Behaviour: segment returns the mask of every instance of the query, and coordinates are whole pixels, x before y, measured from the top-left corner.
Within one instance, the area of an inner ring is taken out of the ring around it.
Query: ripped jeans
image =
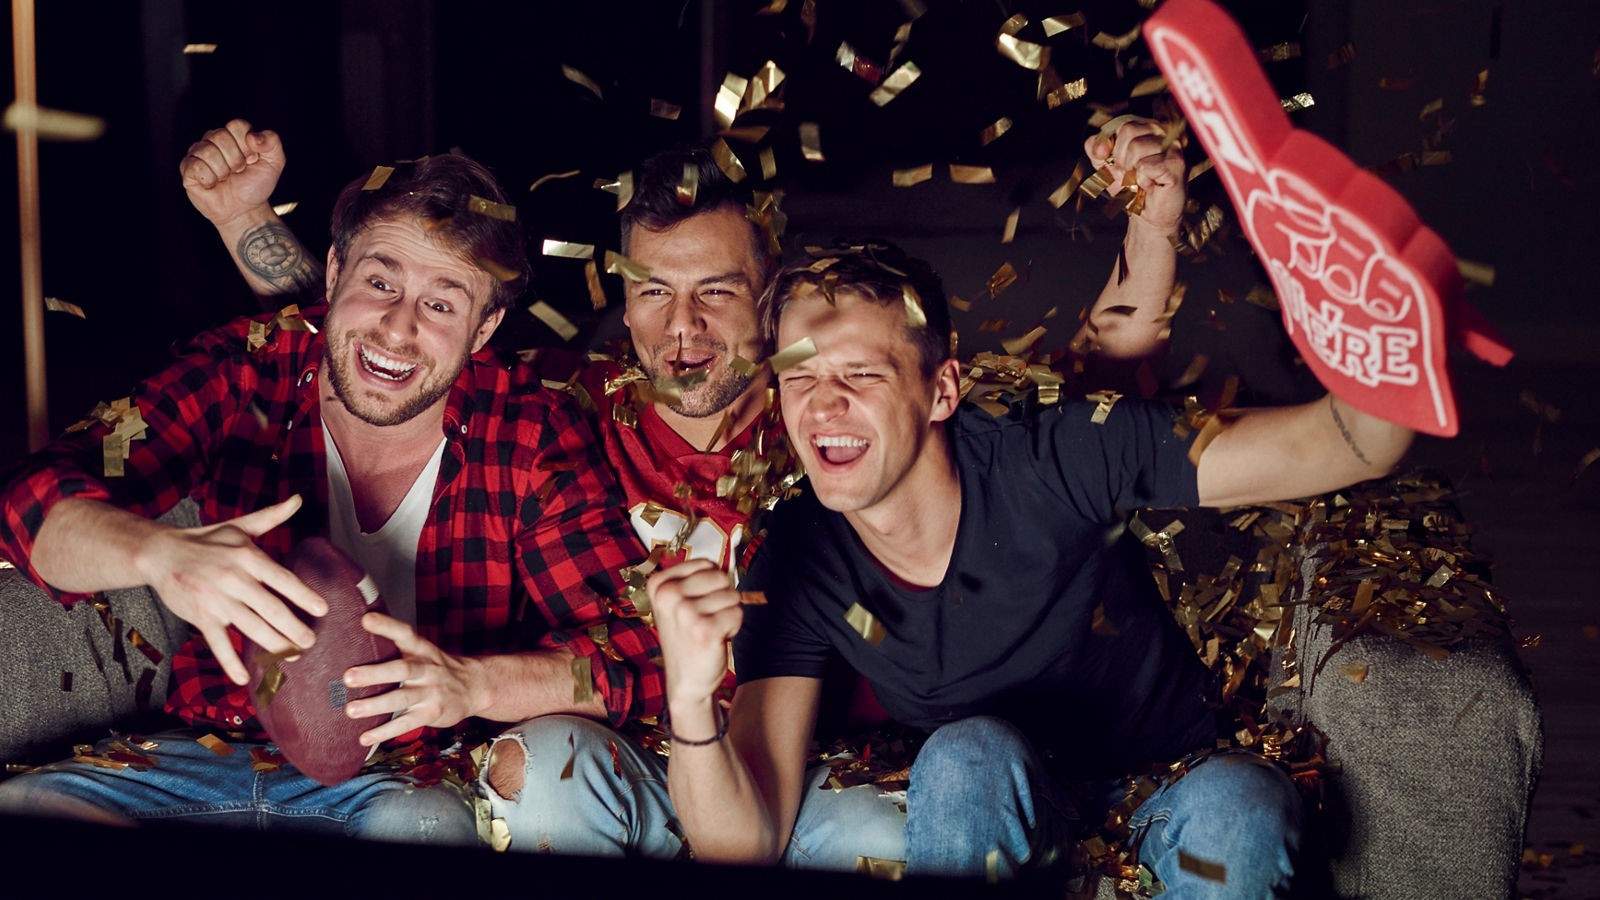
[[[48,816],[126,825],[171,823],[256,830],[289,830],[400,842],[472,845],[478,844],[475,814],[463,792],[445,783],[420,789],[406,776],[373,766],[335,787],[320,785],[287,764],[273,771],[254,772],[251,748],[276,749],[260,742],[229,741],[232,752],[222,757],[195,740],[204,733],[190,729],[176,729],[148,736],[160,746],[146,752],[157,763],[142,772],[130,767],[119,771],[67,759],[12,778],[0,785],[0,812],[21,815]],[[95,748],[102,755],[113,738],[105,738]]]
[[[573,716],[545,716],[515,726],[497,738],[480,777],[480,791],[490,801],[493,817],[504,819],[510,834],[510,850],[598,856],[629,856],[672,860],[683,851],[682,833],[668,795],[665,760],[603,724]],[[891,798],[868,784],[837,791],[823,788],[830,769],[822,764],[806,771],[805,798],[781,862],[791,868],[855,871],[859,856],[904,860],[904,814]]]

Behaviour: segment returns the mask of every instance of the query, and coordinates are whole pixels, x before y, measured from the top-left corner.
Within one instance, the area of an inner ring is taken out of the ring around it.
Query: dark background
[[[522,3],[487,0],[293,1],[255,6],[175,0],[39,3],[37,33],[40,104],[104,117],[109,128],[98,142],[40,146],[45,294],[82,306],[88,319],[46,314],[52,431],[161,366],[173,341],[256,307],[209,226],[187,205],[176,170],[187,145],[236,115],[282,134],[291,160],[274,200],[300,203],[286,221],[320,254],[333,194],[374,164],[457,148],[493,166],[517,202],[535,254],[543,237],[615,246],[614,197],[591,188],[665,145],[711,132],[710,101],[725,72],[749,75],[771,58],[787,73],[784,111],[751,117],[768,125],[790,222],[789,256],[839,235],[888,237],[935,261],[951,292],[973,300],[990,274],[1009,260],[1023,277],[1005,293],[954,316],[965,353],[998,347],[1059,306],[1045,345],[1062,346],[1107,276],[1123,224],[1092,206],[1054,210],[1043,199],[1073,171],[1092,102],[1117,104],[1152,71],[1142,43],[1116,54],[1086,44],[1087,35],[1126,32],[1147,13],[1135,2],[929,2],[900,58],[916,61],[924,77],[883,109],[865,99],[873,87],[833,62],[841,40],[882,65],[907,14],[897,0],[819,0],[815,37],[799,22],[800,0],[778,15],[760,16],[761,1]],[[1550,747],[1529,839],[1559,862],[1524,879],[1529,896],[1597,896],[1595,850],[1572,856],[1572,842],[1600,850],[1600,777],[1593,765],[1600,739],[1596,537],[1600,539],[1600,466],[1574,479],[1580,457],[1600,445],[1595,268],[1599,231],[1600,3],[1476,0],[1229,2],[1257,48],[1295,41],[1302,55],[1266,66],[1282,97],[1308,90],[1317,105],[1293,116],[1365,165],[1381,165],[1432,140],[1453,159],[1389,178],[1460,257],[1494,266],[1494,286],[1469,289],[1469,299],[1503,329],[1519,355],[1504,371],[1461,357],[1456,367],[1464,433],[1453,441],[1420,440],[1413,456],[1454,478],[1524,634],[1543,641],[1525,654],[1544,698]],[[1191,286],[1175,323],[1168,377],[1204,351],[1209,382],[1242,372],[1249,402],[1278,402],[1307,392],[1275,314],[1239,301],[1261,278],[1236,232],[1178,273]],[[26,450],[17,254],[0,260],[0,465]],[[1050,111],[1034,100],[1034,77],[994,52],[995,31],[1015,11],[1035,21],[1019,37],[1050,44],[1063,79],[1088,78],[1089,97]],[[583,325],[582,341],[620,332],[616,283],[606,315],[591,315],[579,261],[536,257],[534,292]],[[501,342],[516,349],[557,340],[524,314],[502,328]],[[953,185],[942,165],[951,162],[993,166],[997,185]],[[1037,20],[1083,9],[1089,25],[1046,40]],[[818,122],[825,163],[801,159],[796,123]],[[908,189],[890,187],[890,170],[933,162],[935,179]],[[977,135],[1002,114],[1016,120],[1011,132],[984,148]],[[562,63],[580,69],[602,88],[603,100],[563,77]],[[1544,422],[1520,401],[1526,390],[1562,414]],[[652,97],[683,107],[677,122],[649,116]],[[1214,174],[1194,182],[1196,198],[1222,199]],[[1001,244],[1003,221],[1022,206],[1017,242]],[[0,246],[17,246],[15,216],[0,216]],[[573,169],[580,175],[526,190],[541,175]],[[1481,107],[1468,94],[1482,69],[1490,72]],[[755,147],[734,143],[748,170],[760,172]],[[0,140],[0,168],[14,171],[15,146]],[[1348,41],[1355,57],[1332,67],[1327,56]],[[190,42],[218,44],[212,55],[183,55]],[[0,198],[15,208],[15,181],[3,177]],[[1438,97],[1442,112],[1419,116]]]

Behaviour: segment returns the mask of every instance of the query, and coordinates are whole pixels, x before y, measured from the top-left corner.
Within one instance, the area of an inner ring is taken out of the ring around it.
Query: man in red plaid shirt
[[[444,783],[426,787],[397,766],[373,765],[340,786],[320,786],[290,767],[254,773],[250,753],[217,754],[195,740],[213,730],[243,733],[233,746],[260,738],[241,657],[244,636],[271,654],[307,647],[313,636],[292,609],[320,616],[327,604],[275,561],[303,538],[327,533],[376,577],[395,617],[369,613],[362,626],[396,642],[401,659],[347,671],[347,686],[394,685],[346,708],[352,718],[388,717],[360,738],[368,747],[427,728],[427,749],[450,744],[450,730],[473,718],[510,723],[555,712],[619,722],[659,711],[662,690],[652,631],[619,603],[618,570],[643,556],[588,424],[565,395],[543,389],[528,367],[502,365],[484,346],[527,275],[522,236],[503,194],[486,169],[462,157],[444,156],[401,166],[383,180],[364,176],[344,189],[334,212],[325,309],[239,321],[197,338],[166,371],[137,387],[127,404],[21,462],[0,494],[0,553],[67,604],[106,589],[148,584],[196,633],[175,656],[168,708],[191,727],[153,736],[157,765],[139,773],[65,761],[0,785],[0,808],[117,822],[190,820],[254,827],[305,827],[381,839],[474,843],[480,828],[464,793]],[[181,529],[153,519],[189,497],[197,502],[203,526]]]

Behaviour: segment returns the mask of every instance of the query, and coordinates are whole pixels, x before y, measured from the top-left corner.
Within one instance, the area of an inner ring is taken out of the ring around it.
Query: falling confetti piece
[[[498,203],[475,195],[469,195],[467,210],[472,212],[509,222],[515,222],[517,217],[515,207],[511,205]]]
[[[1005,134],[1009,131],[1013,123],[1009,117],[1002,117],[984,129],[980,136],[980,145],[986,146]]]
[[[594,245],[562,241],[551,239],[545,239],[542,244],[542,255],[549,256],[582,259],[592,257],[594,253]]]
[[[583,72],[571,66],[563,64],[561,68],[563,76],[568,80],[585,88],[589,91],[598,99],[604,100],[603,93],[599,86]]]
[[[676,121],[682,113],[682,106],[652,97],[650,101],[650,116]]]
[[[818,351],[812,338],[808,336],[795,342],[772,356],[768,361],[773,373],[779,373],[816,355]]]
[[[580,174],[580,170],[575,169],[564,172],[547,174],[540,177],[531,184],[528,190],[532,192],[542,185],[553,180],[563,179],[575,176]]]
[[[995,183],[995,177],[991,168],[984,166],[950,164],[950,171],[952,182],[959,184],[990,184]]]
[[[82,309],[75,304],[60,300],[54,297],[43,297],[45,310],[63,312],[81,319],[87,319]]]
[[[869,99],[875,104],[881,107],[890,102],[919,78],[922,72],[912,61],[906,61],[891,74],[869,95]]]
[[[295,210],[298,206],[298,201],[293,201],[275,205],[271,208],[275,214],[281,217],[287,215]]]
[[[568,341],[577,335],[578,329],[569,320],[547,302],[540,300],[528,307],[528,312],[552,329],[563,341]]]
[[[18,103],[12,103],[5,111],[3,122],[6,129],[12,132],[34,131],[39,139],[69,142],[80,142],[97,140],[106,130],[105,120],[100,117]]]
[[[184,45],[182,53],[186,55],[207,55],[214,54],[218,48],[218,45],[213,43],[190,43]]]
[[[1051,37],[1086,24],[1086,17],[1081,11],[1068,15],[1054,16],[1043,19],[1040,23],[1047,37]]]
[[[819,125],[815,122],[802,122],[798,129],[803,157],[809,161],[821,162],[825,159],[820,145]]]

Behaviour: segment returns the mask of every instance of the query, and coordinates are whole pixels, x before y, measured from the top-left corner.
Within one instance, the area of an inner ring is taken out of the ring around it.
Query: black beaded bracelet
[[[667,735],[676,746],[707,746],[715,744],[724,739],[728,733],[729,727],[729,720],[726,712],[722,711],[719,705],[713,703],[714,716],[720,717],[720,722],[716,733],[712,738],[701,740],[695,740],[683,738],[676,734],[672,729],[670,710],[666,717],[665,728]]]

